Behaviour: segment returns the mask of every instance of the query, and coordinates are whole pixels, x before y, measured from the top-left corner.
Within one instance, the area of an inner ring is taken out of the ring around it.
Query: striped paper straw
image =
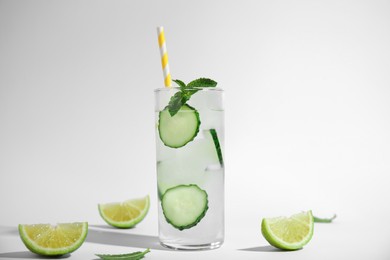
[[[171,76],[169,68],[168,57],[165,38],[163,26],[159,26],[158,28],[157,26],[158,36],[158,40],[161,58],[162,67],[163,71],[164,81],[166,87],[171,87]]]

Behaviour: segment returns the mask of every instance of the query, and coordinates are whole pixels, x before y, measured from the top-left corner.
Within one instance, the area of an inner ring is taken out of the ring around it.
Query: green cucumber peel
[[[213,140],[216,150],[220,164],[223,166],[224,164],[221,148],[217,133],[215,129],[210,129],[210,133],[213,139]]]
[[[163,195],[161,200],[161,204],[166,221],[170,224],[175,228],[181,231],[191,228],[197,225],[205,216],[209,208],[208,203],[208,195],[206,191],[201,189],[198,185],[194,184],[187,184],[189,185],[181,184],[183,185],[178,185],[174,187],[167,189],[167,190]],[[196,188],[199,192],[202,192],[205,196],[205,202],[206,202],[202,211],[196,218],[194,221],[185,225],[178,225],[171,219],[167,216],[167,212],[165,212],[165,206],[164,208],[165,201],[165,197],[168,193],[177,189],[184,188],[190,188],[192,187]]]
[[[173,122],[174,125],[176,120],[172,119],[172,115],[170,114],[169,109],[167,113],[167,108],[166,108],[159,113],[159,120],[158,127],[160,139],[164,144],[166,146],[172,148],[179,148],[184,146],[188,143],[194,140],[198,133],[200,128],[201,120],[200,122],[200,117],[198,111],[194,108],[187,104],[185,104],[180,107],[178,111],[182,110],[183,111],[188,111],[193,112],[193,119],[195,123],[196,121],[196,125],[192,130],[191,135],[183,139],[181,139],[182,143],[170,143],[168,138],[164,137],[164,133],[166,133],[167,132],[163,130],[167,128],[166,122]],[[174,139],[178,138],[177,134]],[[187,116],[191,114],[187,113]],[[186,122],[187,125],[190,122]],[[169,126],[171,124],[168,124],[168,128]],[[176,125],[176,130],[178,126]],[[182,132],[180,133],[184,133],[186,132]]]
[[[195,80],[194,80],[187,84],[180,80],[176,79],[173,80],[179,87],[180,90],[172,96],[167,107],[169,112],[171,116],[174,116],[180,109],[191,97],[194,94],[203,88],[214,87],[216,87],[217,83],[217,82],[211,79],[205,78],[200,78]]]
[[[97,254],[95,255],[104,260],[136,260],[144,258],[145,255],[150,252],[150,250],[149,248],[144,251],[139,251],[131,253],[125,254]]]
[[[316,223],[330,223],[337,217],[335,213],[331,218],[318,218],[320,217],[313,216],[315,224]]]

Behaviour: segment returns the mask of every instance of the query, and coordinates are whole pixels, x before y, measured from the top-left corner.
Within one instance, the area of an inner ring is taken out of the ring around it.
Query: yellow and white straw
[[[169,68],[168,57],[165,38],[163,26],[159,26],[157,29],[158,33],[158,40],[161,58],[162,67],[163,71],[164,81],[166,87],[171,87],[171,76]]]

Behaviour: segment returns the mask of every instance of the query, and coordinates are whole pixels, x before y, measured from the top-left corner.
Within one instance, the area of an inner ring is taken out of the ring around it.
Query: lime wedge
[[[311,211],[306,211],[308,212],[304,212],[287,217],[265,218],[262,221],[261,230],[264,237],[271,245],[280,249],[289,250],[296,250],[301,248],[307,244],[311,239],[313,235],[314,225],[314,221],[313,216]]]
[[[98,205],[99,212],[101,216],[109,225],[120,228],[129,228],[133,227],[144,219],[149,209],[150,203],[149,196],[145,196],[144,198],[133,199],[127,200],[123,202],[118,202],[103,204]]]
[[[84,242],[88,232],[88,222],[77,222],[75,223],[62,223],[55,225],[45,224],[19,225],[19,233],[23,242],[29,250],[39,255],[52,256],[58,256],[70,253],[79,248]]]

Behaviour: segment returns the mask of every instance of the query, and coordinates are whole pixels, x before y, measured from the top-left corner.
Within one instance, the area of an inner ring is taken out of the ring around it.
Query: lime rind
[[[80,236],[77,240],[77,241],[72,244],[69,246],[58,248],[49,248],[41,246],[32,240],[27,233],[25,229],[27,225],[19,224],[18,227],[19,233],[22,241],[29,250],[34,253],[45,256],[59,256],[72,253],[73,252],[79,248],[84,242],[87,236],[88,232],[88,223],[86,222],[77,222],[71,224],[81,224],[82,226],[82,232]],[[57,224],[60,225],[62,224]]]
[[[289,218],[282,218],[284,217],[276,218],[268,218],[270,219],[265,218],[262,220],[261,229],[263,235],[266,240],[273,246],[280,249],[287,250],[296,250],[300,249],[308,243],[311,239],[313,235],[314,229],[314,219],[311,211],[297,214]],[[309,225],[309,231],[305,237],[301,238],[298,242],[292,243],[284,240],[274,233],[270,227],[271,222],[284,221],[295,221],[305,226]],[[306,214],[309,218],[309,222],[307,223],[295,217],[301,214]]]
[[[98,204],[98,208],[100,216],[101,216],[106,223],[114,227],[119,228],[126,229],[131,228],[138,224],[139,223],[144,219],[148,212],[150,207],[150,200],[149,195],[148,195],[143,198],[140,199],[142,200],[146,200],[146,204],[144,208],[145,209],[141,209],[131,201],[135,201],[133,200],[128,200],[122,203],[132,205],[130,206],[137,209],[141,212],[140,213],[137,217],[128,221],[116,221],[110,218],[104,214],[104,208],[106,204]]]

